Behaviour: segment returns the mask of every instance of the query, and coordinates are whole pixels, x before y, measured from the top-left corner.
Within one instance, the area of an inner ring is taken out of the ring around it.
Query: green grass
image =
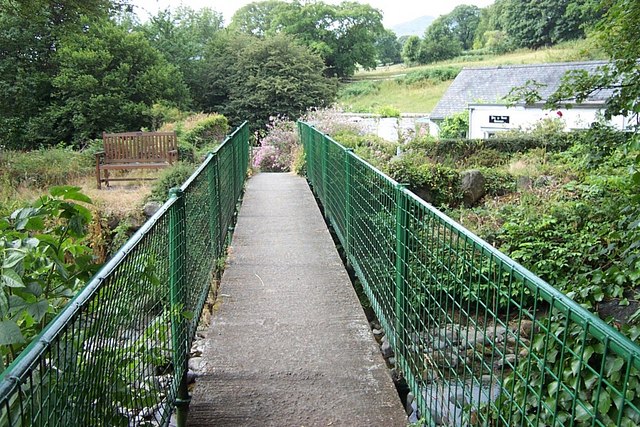
[[[377,113],[381,107],[390,106],[394,107],[404,113],[427,113],[431,111],[437,103],[451,83],[451,81],[442,82],[435,84],[425,84],[414,86],[408,86],[393,80],[386,80],[384,81],[374,82],[378,90],[356,96],[341,96],[339,100],[339,104],[345,111],[360,112]]]
[[[355,76],[354,81],[343,86],[337,103],[347,111],[375,113],[382,106],[394,107],[405,113],[430,113],[453,80],[438,83],[420,82],[416,84],[406,85],[400,82],[403,76],[410,73],[427,72],[436,68],[451,67],[485,67],[501,65],[512,65],[557,62],[581,61],[607,58],[603,51],[596,49],[590,40],[579,40],[563,43],[552,47],[536,50],[522,49],[502,55],[474,52],[455,59],[417,67],[407,67],[403,64],[381,67],[375,70],[358,72]]]

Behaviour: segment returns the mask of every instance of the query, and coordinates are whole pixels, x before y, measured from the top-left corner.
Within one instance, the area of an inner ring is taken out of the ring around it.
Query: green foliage
[[[405,155],[399,159],[395,159],[388,165],[388,172],[391,177],[400,183],[407,184],[409,189],[426,201],[440,207],[456,206],[462,201],[462,193],[460,189],[460,176],[458,171],[452,168],[436,163],[424,162],[409,155]]]
[[[374,68],[377,63],[378,50],[376,48],[376,42],[384,33],[381,12],[369,5],[355,2],[343,2],[337,5],[328,4],[323,2],[300,2],[268,1],[251,4],[240,9],[234,15],[231,27],[252,35],[261,36],[279,34],[287,34],[295,38],[323,59],[326,67],[326,75],[342,78],[353,76],[357,65],[366,68]]]
[[[210,114],[196,123],[194,127],[187,132],[182,137],[183,141],[197,148],[201,148],[205,146],[213,146],[222,142],[229,130],[229,126],[227,118],[225,116],[218,114]]]
[[[91,203],[90,199],[79,191],[78,187],[60,186],[50,188],[50,194],[40,198],[32,206],[16,210],[11,216],[0,219],[0,320],[3,332],[0,336],[0,353],[4,367],[14,359],[19,351],[41,330],[92,275],[96,270],[91,251],[84,241],[92,217],[89,209],[76,202]]]
[[[248,119],[254,129],[262,126],[269,122],[269,117],[282,116],[298,119],[308,108],[325,106],[331,103],[335,96],[337,88],[336,81],[323,76],[324,67],[321,59],[289,37],[282,35],[262,39],[241,34],[225,33],[216,37],[207,56],[209,81],[206,95],[208,110],[223,113],[234,125]]]
[[[461,70],[461,67],[445,66],[443,67],[428,68],[422,70],[409,72],[404,76],[396,78],[397,81],[406,85],[413,85],[420,84],[424,82],[429,83],[434,83],[443,82],[455,79]]]
[[[480,21],[480,9],[476,6],[464,4],[457,6],[446,16],[447,24],[452,30],[454,36],[460,43],[463,50],[468,50],[472,49],[476,30]]]
[[[463,49],[462,42],[456,36],[454,32],[454,28],[450,23],[446,14],[438,18],[426,29],[425,34],[420,46],[419,58],[419,62],[425,64],[441,61],[453,58],[461,54]]]
[[[395,33],[390,30],[386,30],[377,38],[375,45],[377,52],[377,58],[380,63],[385,64],[396,64],[402,62],[402,57],[401,55],[402,47]]]
[[[158,179],[154,183],[153,187],[147,200],[154,201],[163,202],[168,199],[168,191],[172,188],[181,186],[192,174],[195,170],[195,165],[180,161],[172,166],[163,170]]]
[[[405,42],[403,46],[402,55],[403,59],[407,65],[412,66],[410,65],[417,64],[420,60],[420,38],[417,36],[410,36]]]
[[[365,159],[376,167],[382,167],[386,165],[396,153],[397,149],[397,145],[381,138],[375,135],[363,135],[347,129],[342,129],[332,133],[332,137],[338,142],[346,147],[354,149],[354,153]]]
[[[5,188],[2,192],[8,193],[10,189],[19,187],[44,188],[54,185],[61,185],[79,177],[89,175],[94,172],[90,158],[68,148],[52,148],[36,150],[28,152],[10,151],[3,151],[0,155],[0,177],[6,180],[7,184],[10,188]]]
[[[389,105],[385,105],[378,108],[377,112],[381,117],[386,118],[398,118],[402,115],[399,109],[395,107]]]
[[[361,96],[375,94],[380,92],[380,86],[379,82],[362,80],[341,86],[338,96],[343,99],[348,99]]]
[[[468,111],[464,111],[445,118],[440,126],[439,136],[443,139],[465,138],[469,129],[469,115]]]

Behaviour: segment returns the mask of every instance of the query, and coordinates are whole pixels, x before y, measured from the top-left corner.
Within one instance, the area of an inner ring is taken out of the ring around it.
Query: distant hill
[[[391,28],[396,34],[399,37],[406,35],[412,35],[423,36],[426,29],[435,19],[435,17],[429,16],[422,16],[413,20],[403,23],[397,24]]]

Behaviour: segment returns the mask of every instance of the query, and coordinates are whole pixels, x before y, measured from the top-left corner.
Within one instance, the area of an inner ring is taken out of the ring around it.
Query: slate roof
[[[441,120],[450,115],[466,110],[469,103],[502,103],[504,98],[513,87],[523,86],[529,80],[534,80],[547,86],[538,89],[543,101],[558,88],[561,78],[567,71],[581,69],[587,70],[591,74],[598,68],[608,63],[604,61],[592,61],[587,62],[556,63],[490,67],[484,68],[464,68],[458,75],[434,109],[430,115],[431,120]],[[601,90],[589,97],[586,102],[602,103],[612,95],[612,90]]]

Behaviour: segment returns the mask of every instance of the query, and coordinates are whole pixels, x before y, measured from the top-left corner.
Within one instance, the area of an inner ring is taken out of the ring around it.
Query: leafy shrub
[[[338,94],[339,98],[347,99],[352,98],[369,95],[376,94],[380,91],[380,85],[378,82],[370,81],[360,81],[346,84],[340,89]]]
[[[183,140],[178,140],[178,160],[189,163],[195,163],[196,159],[196,149],[192,144],[188,142]]]
[[[260,141],[260,146],[255,153],[252,165],[263,171],[270,172],[284,172],[292,170],[292,166],[294,159],[294,152],[300,145],[297,133],[296,123],[280,117],[272,117],[267,127],[266,134]]]
[[[163,170],[158,178],[154,183],[152,190],[147,200],[163,202],[167,200],[169,190],[172,188],[181,186],[193,173],[195,170],[195,166],[185,162],[179,162],[172,166]]]
[[[429,163],[418,164],[409,156],[404,156],[389,163],[388,173],[391,177],[400,183],[407,184],[409,189],[424,200],[437,206],[446,207],[459,205],[463,195],[460,188],[460,175],[457,170],[439,164]]]
[[[17,354],[57,313],[66,303],[97,270],[91,250],[86,243],[87,227],[92,218],[90,210],[76,202],[91,203],[90,199],[79,191],[79,187],[62,186],[51,188],[49,195],[42,196],[31,206],[16,210],[10,217],[0,218],[0,261],[3,267],[0,271],[0,328],[3,332],[0,347],[0,356],[5,367]]]
[[[410,72],[403,76],[396,79],[397,82],[407,85],[414,85],[425,82],[436,83],[447,81],[455,79],[461,70],[461,68],[459,67],[446,66],[448,67],[439,67],[420,70]]]
[[[469,115],[468,111],[464,111],[445,118],[440,126],[439,136],[443,139],[452,138],[465,138],[468,132],[469,126]]]
[[[394,106],[386,105],[387,106],[382,106],[378,108],[377,112],[380,116],[384,118],[388,117],[393,118],[398,118],[402,115],[401,114],[400,110]]]
[[[184,133],[182,139],[186,142],[197,148],[214,145],[219,143],[222,141],[229,130],[229,126],[227,118],[225,116],[218,114],[210,114],[196,122],[192,129]]]
[[[3,151],[0,157],[0,174],[14,187],[24,186],[32,188],[43,188],[54,185],[62,185],[76,178],[89,175],[94,172],[92,163],[88,156],[84,156],[70,148],[59,147],[57,148],[41,149],[28,152],[10,151]]]
[[[508,172],[487,168],[479,168],[485,180],[485,186],[486,194],[493,196],[502,196],[516,191],[516,178]]]
[[[302,120],[309,123],[322,132],[333,137],[341,132],[348,132],[360,135],[361,131],[357,123],[354,122],[349,118],[344,115],[342,110],[335,108],[326,108],[324,109],[315,109],[308,112],[302,118]]]
[[[382,167],[387,164],[396,153],[398,145],[375,135],[364,135],[350,131],[340,131],[332,137],[343,146],[354,149],[355,154],[365,159],[375,166]]]

